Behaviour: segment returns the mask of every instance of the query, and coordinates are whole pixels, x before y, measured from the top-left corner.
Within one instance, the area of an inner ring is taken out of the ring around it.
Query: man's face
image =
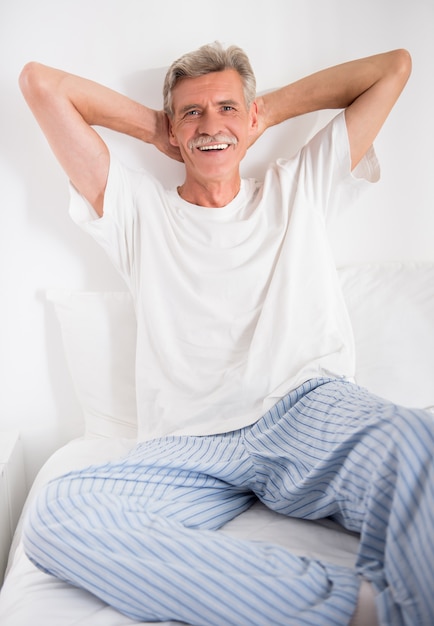
[[[239,175],[239,165],[248,148],[250,134],[256,126],[256,108],[253,104],[249,112],[246,107],[241,76],[234,70],[229,69],[204,75],[199,77],[182,79],[173,89],[173,108],[174,114],[171,120],[171,143],[179,148],[189,175],[198,181],[222,181],[234,175]]]

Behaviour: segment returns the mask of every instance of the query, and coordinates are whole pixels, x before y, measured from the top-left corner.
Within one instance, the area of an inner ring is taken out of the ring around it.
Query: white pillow
[[[137,418],[135,384],[136,319],[132,297],[128,292],[79,292],[50,290],[46,297],[54,303],[61,330],[66,357],[76,393],[84,414],[85,437],[116,437],[135,438],[137,433]]]
[[[434,407],[434,264],[412,264],[392,263],[388,264],[352,266],[338,270],[355,332],[357,363],[356,374],[357,382],[377,394],[400,404],[418,407]],[[135,438],[137,429],[135,382],[135,359],[136,321],[132,297],[126,292],[92,293],[88,292],[50,291],[47,297],[54,302],[61,328],[66,356],[78,398],[84,412],[86,436]]]
[[[412,407],[427,408],[434,406],[434,263],[401,263],[389,263],[346,267],[339,271],[343,289],[353,326],[356,345],[356,381],[376,394],[403,405]]]

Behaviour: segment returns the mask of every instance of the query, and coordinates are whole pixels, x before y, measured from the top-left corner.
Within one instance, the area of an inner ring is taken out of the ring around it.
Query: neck
[[[225,206],[233,200],[240,190],[241,178],[238,176],[231,181],[217,182],[210,182],[206,181],[203,183],[196,181],[189,181],[188,177],[182,186],[178,187],[178,192],[181,198],[190,203],[207,208],[220,208]]]

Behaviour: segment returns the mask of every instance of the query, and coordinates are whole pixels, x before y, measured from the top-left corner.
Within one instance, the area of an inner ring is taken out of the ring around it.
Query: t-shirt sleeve
[[[142,181],[144,174],[124,167],[115,157],[111,154],[109,171],[104,198],[104,212],[102,217],[98,216],[93,208],[71,183],[69,212],[73,221],[87,233],[91,235],[104,249],[117,269],[129,285],[133,278],[134,266],[133,259],[136,233],[135,224],[137,220],[136,191]]]
[[[380,177],[380,166],[373,146],[370,147],[356,168],[351,172],[351,163],[350,148],[345,118],[345,112],[342,111],[314,136],[300,152],[299,161],[299,184],[303,185],[306,197],[311,205],[318,208],[329,218],[333,216],[354,202],[357,198],[370,184],[378,181]]]

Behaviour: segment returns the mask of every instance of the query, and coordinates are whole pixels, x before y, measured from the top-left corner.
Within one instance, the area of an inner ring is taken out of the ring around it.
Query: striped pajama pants
[[[25,524],[24,541],[28,557],[43,571],[86,589],[133,619],[144,621],[176,620],[199,626],[327,626],[348,624],[354,611],[361,577],[371,581],[377,594],[377,608],[381,625],[432,626],[434,622],[434,418],[427,412],[399,407],[376,397],[350,382],[321,379],[307,382],[281,400],[255,424],[234,432],[210,436],[173,436],[140,444],[125,459],[67,474],[49,483],[31,508]],[[362,536],[355,570],[293,555],[287,549],[270,543],[241,540],[214,531],[249,507],[256,497],[272,509],[286,515],[312,519],[330,516]]]

